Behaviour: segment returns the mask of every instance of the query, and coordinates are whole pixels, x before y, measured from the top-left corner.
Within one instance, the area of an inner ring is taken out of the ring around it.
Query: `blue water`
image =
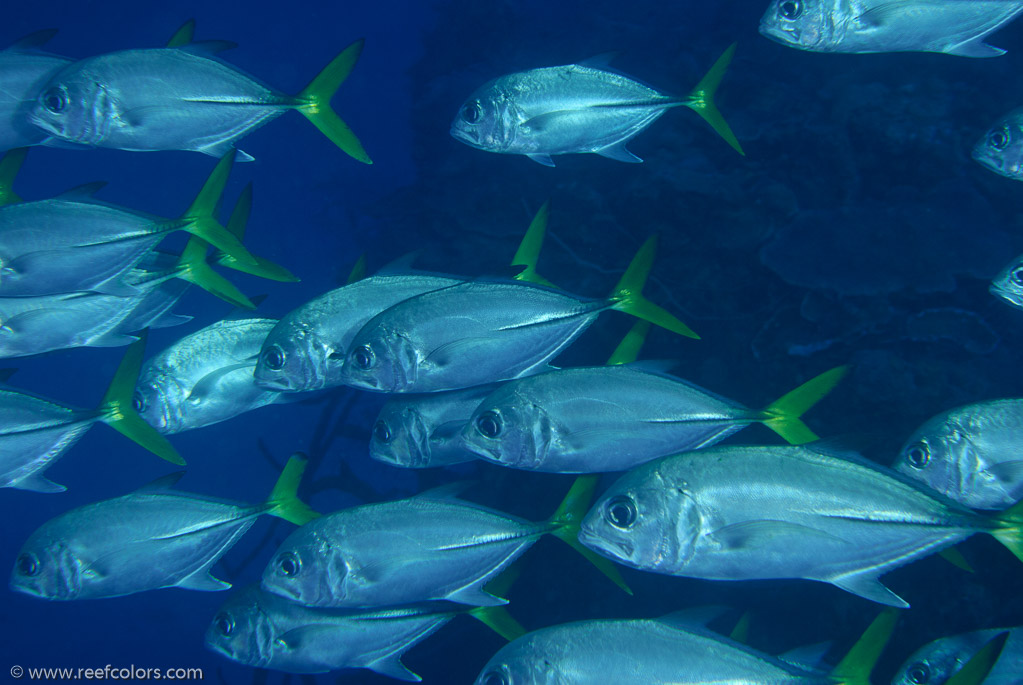
[[[303,279],[297,285],[230,275],[248,295],[268,294],[260,310],[275,317],[343,281],[355,258],[366,252],[371,268],[418,249],[423,267],[470,275],[501,272],[534,211],[549,197],[554,208],[540,272],[571,291],[596,296],[608,291],[641,241],[656,231],[662,238],[650,294],[702,334],[700,343],[653,331],[643,356],[678,360],[677,374],[730,398],[759,407],[827,367],[851,363],[853,374],[808,417],[812,427],[888,463],[911,430],[937,411],[984,398],[1018,397],[1023,386],[1023,316],[987,294],[987,280],[1023,248],[1023,185],[991,174],[968,158],[973,142],[1023,94],[1023,25],[1011,25],[991,39],[1010,53],[992,61],[936,55],[816,55],[783,48],[756,34],[765,2],[505,2],[251,3],[246,9],[172,0],[166,3],[25,3],[5,8],[0,46],[45,27],[60,29],[46,49],[70,57],[163,44],[185,19],[197,18],[197,39],[227,39],[240,45],[222,57],[285,92],[298,92],[344,45],[365,36],[366,51],[333,103],[376,162],[370,168],[348,159],[298,114],[287,114],[239,143],[257,161],[235,167],[226,195],[230,203],[250,180],[256,197],[247,240],[250,250],[287,266]],[[266,408],[226,423],[172,437],[190,465],[178,488],[250,503],[265,497],[289,453],[303,449],[313,458],[307,498],[320,511],[404,496],[460,477],[478,480],[469,498],[535,520],[549,515],[572,480],[478,466],[418,474],[371,462],[365,444],[382,398],[343,389],[318,400]],[[685,92],[733,40],[740,47],[719,94],[718,105],[748,152],[741,159],[689,111],[671,111],[629,145],[646,163],[632,166],[590,155],[557,158],[557,168],[471,149],[450,138],[447,127],[464,98],[483,81],[505,73],[618,51],[615,67],[667,91]],[[879,607],[834,588],[806,581],[713,583],[624,571],[637,596],[623,596],[565,545],[546,539],[537,544],[512,595],[511,612],[530,629],[581,618],[655,616],[706,603],[753,611],[752,645],[773,652],[831,639],[840,655]],[[6,591],[0,604],[0,675],[10,666],[200,667],[208,679],[232,684],[290,679],[239,666],[203,649],[203,633],[225,595],[170,589],[105,601],[48,603]],[[988,538],[962,545],[977,573],[968,575],[934,557],[887,575],[885,583],[912,603],[877,672],[882,683],[904,656],[928,639],[974,628],[1023,624],[1019,561]],[[89,181],[107,180],[101,199],[171,217],[186,209],[215,161],[199,154],[34,148],[15,187],[25,199],[40,199]],[[104,426],[97,426],[46,475],[69,490],[56,496],[6,489],[0,495],[0,569],[10,569],[23,540],[43,522],[74,507],[123,494],[169,472],[168,466]],[[83,408],[97,404],[123,349],[73,349],[18,361],[13,384]],[[408,666],[432,683],[469,683],[502,641],[473,620],[461,617],[407,654]],[[291,526],[269,519],[260,521],[214,572],[239,586],[254,580]],[[190,292],[176,310],[196,317],[191,324],[150,334],[152,352],[229,313],[229,306],[201,292]],[[564,363],[600,363],[630,324],[625,316],[608,314],[565,356]],[[387,678],[361,670],[310,678],[323,683],[383,683]],[[744,441],[774,438],[756,426],[741,435]]]

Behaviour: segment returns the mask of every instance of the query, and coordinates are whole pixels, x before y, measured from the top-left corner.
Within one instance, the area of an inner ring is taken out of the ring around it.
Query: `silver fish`
[[[644,243],[610,296],[605,299],[585,298],[538,285],[487,281],[467,282],[415,296],[399,303],[370,319],[353,339],[340,376],[344,384],[379,392],[430,392],[459,389],[527,376],[547,370],[550,362],[590,326],[604,310],[617,309],[688,337],[699,337],[674,316],[646,299],[641,293],[653,261],[657,242],[652,238]]]
[[[751,409],[662,372],[661,365],[639,364],[561,369],[504,383],[481,402],[462,430],[463,446],[483,459],[515,468],[553,473],[592,473],[627,470],[637,465],[670,454],[709,447],[753,423],[761,422],[795,445],[818,439],[799,417],[825,395],[846,373],[841,366],[804,384],[762,410]]]
[[[241,538],[259,516],[267,513],[300,525],[318,516],[297,498],[297,489],[307,461],[296,455],[290,459],[265,504],[245,505],[168,489],[182,474],[174,474],[130,494],[76,508],[48,521],[31,535],[19,552],[10,580],[11,589],[47,600],[66,600],[108,598],[173,586],[202,591],[215,591],[229,589],[230,584],[211,576],[211,567]]]
[[[382,408],[374,425],[369,448],[371,457],[382,462],[407,468],[430,468],[471,461],[476,457],[461,442],[461,431],[483,399],[496,388],[488,385],[443,393],[391,397]]]
[[[989,289],[991,293],[1017,308],[1023,309],[1023,254],[1015,259],[1002,270],[993,280]]]
[[[346,47],[299,95],[289,97],[213,56],[228,45],[222,42],[190,43],[176,47],[119,51],[73,62],[50,77],[40,90],[30,121],[47,134],[66,141],[91,146],[140,151],[189,150],[220,157],[230,151],[239,139],[290,110],[298,110],[345,152],[362,163],[372,163],[357,138],[330,107],[330,99],[349,74],[361,52],[363,40]]]
[[[575,540],[580,518],[591,501],[595,478],[578,479],[555,514],[547,521],[533,522],[463,501],[441,498],[430,492],[409,499],[355,507],[330,514],[290,534],[263,573],[262,588],[308,606],[339,608],[386,606],[434,600],[446,600],[470,605],[491,606],[506,603],[483,588],[545,534],[552,534],[582,550]],[[601,570],[611,567],[587,551],[587,557],[602,563]]]
[[[254,374],[257,385],[268,389],[287,392],[306,391],[334,387],[342,384],[341,370],[353,337],[372,317],[407,298],[464,281],[456,277],[412,274],[372,276],[325,293],[285,315],[270,332],[263,343]]]
[[[486,663],[474,685],[631,685],[705,685],[709,683],[816,685],[840,683],[866,683],[880,650],[851,664],[844,662],[831,673],[763,653],[697,625],[689,617],[669,615],[660,619],[578,621],[532,631],[503,647]],[[883,646],[894,626],[894,617],[882,613],[861,640],[873,633]]]
[[[619,161],[636,163],[643,161],[627,149],[626,144],[671,108],[682,106],[689,107],[707,121],[734,149],[743,154],[741,147],[713,102],[714,94],[734,53],[733,43],[687,97],[670,96],[607,68],[607,58],[597,58],[583,63],[537,69],[507,75],[491,81],[476,90],[463,105],[451,125],[450,135],[474,148],[504,154],[522,154],[545,166],[554,166],[551,155],[593,153]]]
[[[280,393],[256,387],[253,377],[253,371],[262,342],[276,323],[276,319],[258,318],[235,318],[217,322],[183,338],[144,363],[137,383],[133,401],[135,410],[151,425],[164,434],[172,434],[220,422],[248,411],[280,401]]]
[[[1015,180],[1023,180],[1023,107],[1010,112],[993,124],[981,139],[977,141],[972,150],[973,159],[993,172]]]
[[[1008,630],[1009,636],[994,666],[983,681],[983,685],[1023,685],[1023,628],[1015,628],[982,630],[939,639],[925,645],[913,653],[899,668],[892,680],[892,685],[943,685],[954,675],[991,639]]]
[[[231,170],[233,155],[228,155],[218,163],[189,209],[179,219],[169,219],[96,201],[91,195],[102,185],[89,184],[47,200],[18,203],[0,207],[0,297],[22,297],[92,291],[124,296],[138,294],[137,290],[124,280],[130,271],[171,232],[183,230],[201,238],[244,261],[256,261],[238,239],[218,223],[213,216]]]
[[[626,565],[663,574],[722,580],[800,578],[824,581],[873,601],[902,608],[909,605],[878,581],[880,575],[983,531],[991,534],[1023,560],[1023,505],[991,518],[978,514],[909,479],[861,459],[841,458],[804,447],[721,447],[669,457],[640,466],[619,479],[592,508],[582,524],[581,543]]]
[[[56,30],[42,30],[26,36],[0,52],[0,150],[45,143],[50,136],[29,123],[29,115],[39,92],[52,75],[73,61],[67,58],[43,52],[38,49],[54,36]]]
[[[1023,2],[1016,0],[773,0],[760,21],[760,34],[790,47],[817,52],[854,53],[900,52],[905,51],[936,52],[967,57],[983,58],[1001,56],[1005,50],[984,43],[983,39],[1015,18],[1023,9]]]
[[[401,656],[413,646],[427,638],[461,613],[472,615],[502,634],[488,616],[499,609],[494,607],[465,610],[437,604],[359,611],[315,609],[292,603],[252,585],[231,596],[216,614],[206,632],[205,643],[209,649],[237,662],[254,667],[299,674],[322,673],[340,669],[359,668],[369,669],[399,680],[415,682],[423,679],[401,663]]]
[[[1020,432],[1023,427],[1023,399],[1002,399],[971,404],[941,413],[926,422],[907,440],[893,466],[899,472],[921,482],[967,507],[978,509],[1004,509],[1023,499],[1023,459],[1020,455]]]
[[[131,394],[142,360],[144,340],[139,340],[127,351],[100,405],[92,411],[72,408],[35,395],[0,385],[0,486],[48,493],[65,491],[65,487],[47,479],[42,473],[64,454],[97,422],[103,422],[166,460],[179,464],[185,463],[171,445],[142,420],[131,408]]]

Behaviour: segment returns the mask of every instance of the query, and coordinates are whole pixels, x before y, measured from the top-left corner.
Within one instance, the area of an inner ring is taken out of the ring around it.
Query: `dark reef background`
[[[649,294],[702,334],[698,343],[653,330],[643,356],[678,360],[678,375],[749,406],[762,406],[824,369],[850,363],[851,375],[807,417],[813,428],[888,464],[912,429],[940,410],[983,399],[1021,396],[1023,315],[987,293],[988,280],[1023,249],[1023,184],[989,173],[970,159],[970,149],[995,119],[1022,103],[1023,25],[1012,24],[989,40],[1010,52],[994,60],[973,60],[932,54],[822,55],[791,50],[757,35],[766,0],[721,2],[468,0],[259,3],[90,3],[59,1],[7,7],[0,45],[45,27],[61,30],[46,49],[70,57],[162,44],[186,18],[198,19],[197,39],[223,38],[240,44],[222,57],[285,92],[296,92],[349,42],[366,37],[363,58],[333,103],[376,161],[367,168],[346,157],[297,114],[286,115],[240,142],[257,161],[235,167],[226,201],[254,181],[255,205],[247,239],[253,251],[286,265],[304,279],[290,286],[230,275],[248,294],[269,294],[260,310],[275,317],[343,281],[356,257],[365,252],[372,269],[417,249],[421,267],[469,275],[501,273],[534,212],[549,198],[553,209],[539,272],[571,291],[597,296],[610,290],[631,254],[651,232],[662,238]],[[366,446],[381,397],[342,390],[305,402],[276,406],[172,439],[190,464],[180,489],[255,503],[265,497],[288,453],[302,449],[314,458],[306,495],[319,511],[409,495],[457,478],[476,479],[468,498],[536,520],[550,515],[571,480],[477,465],[427,472],[400,471],[370,461]],[[741,158],[689,110],[670,111],[629,145],[644,164],[624,164],[592,155],[556,157],[557,168],[470,149],[447,135],[462,100],[484,81],[506,73],[618,51],[615,68],[667,91],[685,93],[733,40],[740,45],[716,100],[748,154]],[[530,553],[509,610],[529,628],[590,617],[651,617],[706,603],[752,611],[751,645],[776,652],[829,639],[841,654],[880,608],[827,585],[803,581],[715,583],[623,571],[637,596],[622,595],[566,546],[543,539]],[[296,677],[252,671],[203,649],[203,633],[225,595],[170,589],[106,601],[47,603],[6,591],[0,604],[0,675],[10,666],[202,666],[208,679],[228,684],[295,681]],[[905,656],[928,639],[974,628],[1023,624],[1019,562],[992,540],[976,538],[960,546],[977,573],[967,574],[934,557],[887,575],[886,583],[911,603],[876,674],[883,683]],[[36,148],[15,187],[25,199],[41,199],[88,181],[108,180],[101,199],[170,217],[184,211],[215,161],[200,155]],[[123,494],[169,471],[166,465],[100,425],[46,474],[69,489],[55,496],[6,489],[0,495],[0,568],[10,569],[25,537],[43,522],[75,506]],[[11,383],[82,407],[97,403],[123,351],[77,348],[1,365],[20,368]],[[406,655],[407,665],[431,683],[469,683],[502,641],[468,618],[459,618]],[[238,586],[254,581],[290,525],[261,520],[215,571]],[[630,324],[626,316],[609,314],[560,360],[566,364],[601,363]],[[151,352],[229,313],[228,305],[193,291],[177,308],[195,321],[150,335]],[[351,671],[301,679],[323,683],[390,683],[369,671]],[[755,426],[737,436],[744,443],[776,438]]]

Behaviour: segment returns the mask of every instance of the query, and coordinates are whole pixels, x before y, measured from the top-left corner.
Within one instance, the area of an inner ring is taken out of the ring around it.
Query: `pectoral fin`
[[[400,655],[392,654],[365,666],[376,672],[398,680],[409,682],[419,682],[423,679],[417,674],[408,669],[400,660]]]
[[[1016,483],[1023,480],[1023,461],[1019,460],[1015,461],[1003,461],[988,467],[983,470],[1002,483]]]
[[[231,584],[227,582],[213,577],[205,568],[200,571],[184,579],[176,584],[176,586],[185,589],[210,592],[215,591],[222,591],[232,588]]]
[[[11,484],[13,488],[42,493],[53,493],[66,491],[66,487],[53,482],[46,478],[40,473],[32,473],[24,478]]]
[[[825,580],[842,589],[872,601],[898,608],[909,608],[909,604],[882,584],[877,577],[866,572]]]
[[[487,592],[480,587],[474,585],[460,589],[446,597],[447,600],[464,604],[475,606],[497,606],[507,604],[508,600],[496,596]]]
[[[818,529],[789,522],[773,520],[757,520],[728,525],[714,531],[709,535],[725,547],[733,548],[754,547],[766,545],[777,546],[787,544],[788,540],[795,545],[805,544],[808,539],[847,544],[843,539]]]
[[[550,155],[541,153],[535,153],[531,154],[527,154],[526,156],[533,161],[545,166],[550,167],[554,167],[555,165]]]
[[[627,163],[641,163],[644,161],[626,148],[625,143],[621,142],[596,151],[597,154],[604,157]]]

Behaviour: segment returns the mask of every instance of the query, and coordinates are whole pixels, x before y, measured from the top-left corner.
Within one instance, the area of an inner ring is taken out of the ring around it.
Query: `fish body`
[[[461,432],[466,447],[484,459],[516,468],[557,473],[587,473],[622,471],[658,457],[712,445],[761,418],[761,413],[650,368],[644,364],[560,369],[504,383],[482,401]]]
[[[640,158],[626,149],[627,142],[647,128],[670,108],[686,105],[700,114],[741,154],[741,148],[712,103],[713,94],[731,58],[734,45],[722,57],[688,97],[677,97],[663,93],[624,75],[608,69],[606,58],[597,58],[584,63],[542,68],[506,75],[488,82],[475,91],[461,107],[451,126],[451,136],[472,147],[496,153],[524,155],[541,164],[553,166],[552,155],[594,153],[624,162],[642,162]]]
[[[680,624],[666,617],[659,620],[595,620],[574,622],[536,630],[505,645],[491,658],[475,681],[475,685],[547,685],[554,682],[560,685],[698,685],[709,683],[740,683],[782,685],[830,685],[838,681],[827,674],[786,662],[695,626]]]
[[[31,124],[29,116],[39,92],[51,76],[73,60],[44,52],[38,49],[54,32],[41,32],[31,35],[0,52],[0,150],[45,143],[48,135]]]
[[[262,588],[308,606],[346,608],[399,605],[431,600],[444,600],[481,606],[498,605],[504,601],[481,589],[553,527],[547,523],[535,523],[462,501],[421,496],[403,500],[355,507],[328,514],[294,532],[285,541],[263,573]]]
[[[296,604],[271,593],[260,590],[258,586],[250,586],[232,595],[215,616],[206,633],[206,647],[230,659],[253,667],[300,674],[322,673],[347,668],[366,668],[406,682],[422,680],[401,663],[400,658],[406,651],[441,628],[458,613],[435,606],[425,606],[370,610],[361,612],[315,609]]]
[[[1020,436],[1023,429],[1023,399],[1002,399],[971,404],[941,413],[926,422],[906,441],[894,465],[895,469],[906,476],[915,479],[970,508],[979,509],[1005,509],[1023,498],[1023,459],[1020,455]]]
[[[803,447],[717,447],[669,457],[640,466],[619,479],[590,510],[583,523],[579,541],[600,553],[632,567],[664,574],[721,580],[799,578],[828,582],[873,601],[901,607],[909,606],[878,581],[879,575],[955,543],[979,531],[993,532],[997,524],[913,481],[861,459],[845,459]]]
[[[892,685],[943,685],[954,675],[989,641],[1002,632],[1009,631],[1009,637],[992,669],[982,681],[983,685],[1023,685],[1023,628],[980,630],[935,640],[915,651],[899,668],[892,680]]]
[[[441,393],[431,393],[420,395],[396,395],[389,398],[382,408],[374,425],[369,448],[371,457],[379,461],[407,468],[430,468],[471,461],[476,457],[462,443],[461,432],[482,400],[494,390],[495,386],[489,385]]]
[[[217,322],[181,339],[143,364],[135,392],[135,408],[145,420],[164,434],[176,433],[220,422],[251,410],[279,401],[281,394],[256,387],[252,373],[263,341],[277,320],[264,318],[238,318]]]
[[[787,46],[815,52],[866,53],[913,51],[943,53],[960,56],[985,58],[1002,55],[1006,51],[984,43],[983,39],[1015,18],[1023,9],[1023,2],[1011,0],[773,0],[760,22],[760,34]]]
[[[1014,180],[1023,180],[1023,107],[1010,112],[994,123],[980,140],[976,142],[972,150],[973,159],[993,172]],[[1000,292],[994,292],[1020,307],[1020,299],[1018,295],[1013,299]],[[1000,283],[1008,274],[1004,270],[994,282]],[[1013,283],[1010,287],[1019,290],[1021,284]],[[1017,260],[1013,264],[1018,267]]]
[[[0,385],[0,486],[43,492],[58,492],[66,489],[46,479],[42,473],[74,445],[99,418],[99,413],[73,409],[40,397]]]
[[[353,339],[340,376],[344,384],[379,392],[431,392],[460,389],[538,373],[595,321],[601,312],[614,306],[613,301],[582,298],[544,287],[515,283],[472,281],[430,292],[402,301],[369,320]]]
[[[266,337],[254,373],[257,385],[264,388],[286,392],[307,391],[342,385],[341,370],[352,340],[365,323],[384,310],[410,297],[463,282],[460,278],[425,274],[396,274],[371,276],[321,295],[284,316]]]

